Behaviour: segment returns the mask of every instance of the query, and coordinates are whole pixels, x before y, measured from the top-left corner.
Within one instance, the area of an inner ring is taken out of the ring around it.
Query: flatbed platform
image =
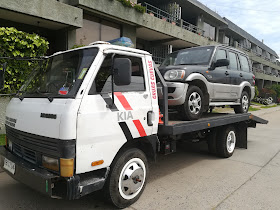
[[[204,115],[203,115],[201,119],[193,121],[175,121],[169,120],[167,125],[159,125],[159,132],[158,130],[159,135],[176,135],[188,133],[205,130],[213,128],[222,126],[236,123],[245,122],[247,125],[247,127],[255,127],[257,123],[263,124],[267,124],[269,122],[268,121],[253,115],[249,113],[239,114],[209,113]]]

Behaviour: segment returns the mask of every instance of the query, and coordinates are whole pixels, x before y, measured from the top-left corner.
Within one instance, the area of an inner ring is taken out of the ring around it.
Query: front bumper
[[[166,83],[168,87],[168,105],[171,106],[181,105],[184,104],[186,96],[186,93],[189,85],[188,83],[172,82],[166,82]],[[163,98],[163,94],[162,89],[158,83],[158,94],[160,99]]]
[[[30,187],[35,190],[40,192],[46,195],[51,197],[52,195],[52,186],[53,180],[54,180],[60,177],[59,176],[55,174],[51,173],[46,170],[36,167],[26,161],[22,160],[18,157],[14,155],[3,146],[1,146],[0,149],[0,165],[3,169],[6,172],[13,178],[18,181]],[[13,174],[8,171],[4,168],[4,162],[5,158],[6,158],[11,161],[15,164],[15,173]]]
[[[69,178],[65,178],[38,167],[24,160],[8,151],[4,146],[0,146],[0,167],[9,175],[16,180],[41,193],[49,197],[58,198],[62,198],[71,200],[79,198],[94,191],[102,189],[107,177],[109,171],[109,167],[104,169],[91,172],[80,175],[75,175]],[[15,173],[13,174],[4,168],[4,163],[5,159],[7,159],[15,164]]]

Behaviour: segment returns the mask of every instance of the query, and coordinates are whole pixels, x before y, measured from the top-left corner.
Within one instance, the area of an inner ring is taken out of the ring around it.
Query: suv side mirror
[[[7,64],[8,63],[4,63],[3,65],[3,69],[4,70],[0,71],[0,90],[4,88],[4,75],[6,70]]]
[[[131,76],[132,72],[131,68],[132,64],[131,65],[131,60],[127,58],[117,58],[115,59],[114,60],[114,67],[113,65],[114,71],[114,81],[117,86],[121,86],[128,85],[131,83]]]
[[[214,63],[213,68],[214,69],[218,67],[227,66],[229,65],[229,60],[227,59],[220,59],[218,60]]]

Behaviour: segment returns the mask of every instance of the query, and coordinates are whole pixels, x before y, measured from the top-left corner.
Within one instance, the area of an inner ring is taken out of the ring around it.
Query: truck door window
[[[237,57],[235,53],[231,52],[229,52],[229,56],[230,64],[229,66],[231,70],[238,70],[238,66]]]
[[[240,60],[242,71],[250,72],[250,69],[248,60],[245,56],[239,55],[240,59]]]
[[[145,87],[142,58],[130,56],[116,55],[115,54],[115,58],[128,58],[131,60],[132,66],[132,73],[131,84],[123,86],[120,86],[114,85],[114,91],[117,92],[139,91],[145,91]],[[112,54],[108,54],[110,55],[107,55],[102,64],[97,74],[95,79],[89,92],[89,95],[92,95],[102,93],[107,93],[112,92],[111,83],[111,70],[112,58]]]

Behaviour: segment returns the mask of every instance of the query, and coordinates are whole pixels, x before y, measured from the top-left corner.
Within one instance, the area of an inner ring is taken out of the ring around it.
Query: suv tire
[[[181,104],[180,110],[183,120],[195,120],[199,119],[203,112],[204,102],[204,98],[203,93],[199,87],[195,86],[189,86],[186,96],[185,102],[182,106]]]
[[[243,91],[241,95],[240,101],[240,105],[234,107],[235,114],[236,113],[247,113],[250,105],[250,101],[248,93],[245,91]]]

